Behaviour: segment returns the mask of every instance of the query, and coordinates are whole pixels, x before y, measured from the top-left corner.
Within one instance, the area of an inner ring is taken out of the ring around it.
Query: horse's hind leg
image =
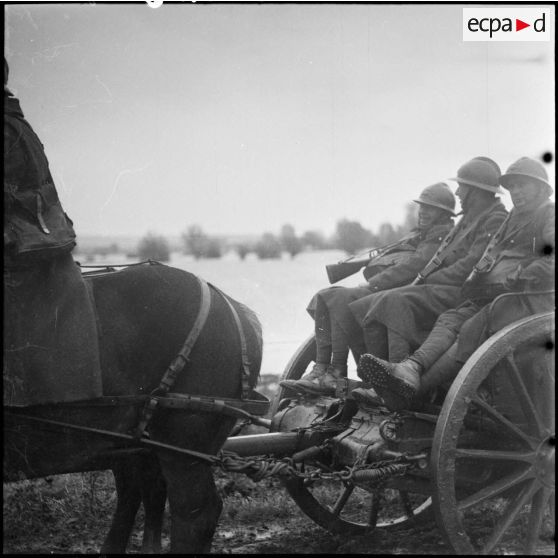
[[[209,465],[198,462],[188,462],[178,457],[161,459],[162,470],[167,483],[171,520],[171,553],[209,553],[213,537],[222,508],[222,503],[215,486],[212,470]]]
[[[134,524],[135,518],[141,502],[141,479],[137,474],[137,469],[126,460],[124,462],[114,466],[112,470],[114,475],[117,495],[117,506],[109,532],[101,548],[101,554],[120,554],[124,553]]]

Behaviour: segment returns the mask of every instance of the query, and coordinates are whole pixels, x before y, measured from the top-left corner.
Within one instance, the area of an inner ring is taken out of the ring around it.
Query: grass
[[[3,553],[52,552],[72,552],[83,553],[98,552],[104,538],[110,527],[110,521],[116,505],[116,496],[112,475],[109,470],[76,474],[59,475],[43,479],[27,480],[4,485],[3,512]],[[216,469],[215,476],[217,490],[225,502],[218,529],[238,530],[240,526],[255,525],[278,520],[285,521],[293,518],[293,502],[276,479],[266,479],[258,483],[241,474],[228,474]],[[139,552],[141,546],[143,509],[140,509],[128,550]],[[163,531],[164,537],[169,535],[168,510]]]

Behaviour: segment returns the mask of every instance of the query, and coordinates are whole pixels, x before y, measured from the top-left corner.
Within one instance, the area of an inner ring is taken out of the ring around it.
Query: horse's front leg
[[[222,508],[222,501],[217,492],[211,467],[204,463],[187,461],[179,457],[166,457],[161,459],[161,465],[167,486],[171,518],[171,552],[188,554],[197,553],[209,553],[213,537]]]
[[[125,553],[127,545],[141,501],[141,479],[137,474],[137,469],[126,460],[112,468],[114,477],[117,495],[117,507],[111,525],[109,532],[101,548],[101,554],[120,554]]]
[[[142,488],[142,498],[145,514],[145,518],[142,548],[142,553],[150,553],[161,554],[161,534],[167,494],[165,481],[157,457],[149,457],[149,461],[144,470]]]

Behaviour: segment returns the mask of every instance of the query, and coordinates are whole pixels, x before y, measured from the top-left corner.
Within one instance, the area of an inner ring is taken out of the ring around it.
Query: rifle
[[[326,265],[326,270],[329,282],[333,284],[356,273],[369,263],[372,258],[380,254],[380,249],[373,248],[360,254],[354,255],[344,260],[340,261],[336,264],[332,264]]]
[[[373,259],[383,254],[389,250],[407,242],[417,237],[421,233],[414,233],[404,237],[398,241],[380,248],[372,248],[358,254],[351,256],[344,260],[339,261],[337,264],[332,264],[326,265],[326,270],[329,282],[333,284],[341,280],[354,274],[364,267]]]

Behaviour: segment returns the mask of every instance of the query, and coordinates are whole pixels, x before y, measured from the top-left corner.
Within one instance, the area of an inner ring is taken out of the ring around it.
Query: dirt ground
[[[216,472],[216,481],[224,506],[211,549],[212,554],[401,554],[447,555],[453,553],[434,523],[396,531],[380,529],[365,535],[334,535],[318,526],[302,513],[277,479],[269,479],[255,483],[243,475]],[[4,520],[3,553],[8,554],[84,554],[97,553],[109,528],[111,515],[115,505],[114,489],[111,474],[107,472],[55,476],[48,480],[26,481],[13,485],[4,485]],[[128,547],[128,553],[141,553],[143,514],[140,510]],[[499,550],[498,554],[521,554],[520,546],[525,533],[518,529]],[[536,555],[555,555],[554,540],[549,536],[539,544]],[[170,551],[169,520],[167,509],[163,531],[163,553]]]
[[[256,483],[243,474],[227,473],[215,468],[216,485],[224,504],[211,549],[211,554],[389,554],[444,555],[453,553],[434,522],[398,530],[379,529],[364,535],[334,535],[321,528],[305,515],[276,478],[265,479]],[[113,475],[107,471],[58,476],[4,485],[3,512],[3,554],[85,554],[98,553],[110,526],[110,521],[116,505]],[[521,554],[526,525],[511,533],[498,550],[498,554]],[[143,513],[140,509],[127,551],[133,553],[141,553]],[[536,555],[555,555],[554,528],[548,527],[546,538],[540,540]],[[164,521],[162,543],[164,553],[170,550],[169,514],[167,509]]]

